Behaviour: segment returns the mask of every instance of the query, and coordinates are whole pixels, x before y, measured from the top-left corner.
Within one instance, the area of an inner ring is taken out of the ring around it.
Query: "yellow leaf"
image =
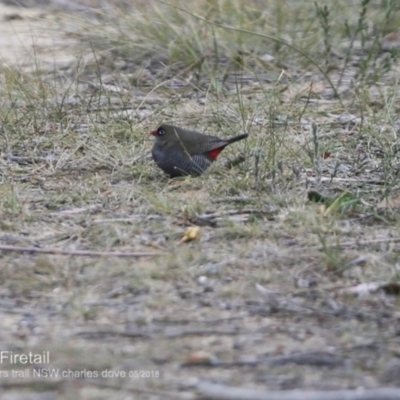
[[[196,226],[195,227],[191,227],[187,228],[183,237],[180,241],[179,243],[184,243],[196,240],[198,240],[200,236],[200,228]]]

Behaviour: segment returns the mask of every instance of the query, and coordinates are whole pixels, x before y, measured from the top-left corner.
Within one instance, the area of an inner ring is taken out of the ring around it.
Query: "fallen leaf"
[[[400,196],[392,198],[386,198],[381,201],[377,206],[378,209],[391,209],[400,208]]]
[[[383,291],[388,295],[392,295],[396,296],[400,295],[400,284],[396,282],[383,283],[375,282],[368,283],[364,283],[356,285],[346,289],[345,291],[349,293],[355,294],[361,296],[368,294],[375,293],[379,290]]]
[[[332,214],[336,212],[343,212],[347,210],[348,211],[349,210],[359,203],[359,198],[358,200],[355,196],[348,192],[345,192],[335,198],[333,202],[327,207],[324,216]]]
[[[380,288],[381,289],[387,294],[390,295],[396,295],[396,296],[400,295],[400,284],[396,282],[393,282],[382,285]]]
[[[185,361],[185,364],[192,365],[214,365],[218,363],[219,362],[218,358],[210,353],[203,351],[198,351],[189,355]]]
[[[191,227],[187,228],[183,237],[179,242],[179,244],[188,242],[196,240],[198,240],[200,236],[200,228],[196,226],[195,227]]]
[[[327,150],[325,150],[323,154],[323,158],[326,159],[330,157],[331,157],[331,152]]]
[[[379,290],[381,284],[376,282],[371,282],[367,283],[364,283],[353,286],[345,289],[346,292],[358,295],[358,296],[362,296],[376,292]]]

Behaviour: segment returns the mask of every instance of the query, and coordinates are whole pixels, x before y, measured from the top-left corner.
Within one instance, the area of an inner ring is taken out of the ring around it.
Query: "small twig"
[[[231,196],[233,197],[229,197],[212,200],[212,203],[218,203],[216,204],[222,203],[233,202],[237,203],[246,202],[250,202],[255,200],[255,198],[253,198],[245,196]]]
[[[180,399],[185,400],[196,399],[195,395],[190,394],[188,393],[170,392],[152,389],[145,389],[136,387],[125,387],[118,384],[114,384],[107,382],[103,380],[93,379],[85,379],[84,382],[98,387],[112,389],[119,391],[132,392],[145,394],[155,396],[159,398],[171,398],[175,400],[179,400]]]
[[[32,380],[28,379],[17,379],[11,380],[4,381],[0,383],[0,389],[4,390],[17,389],[23,389],[40,390],[41,392],[52,391],[60,390],[66,382],[65,380],[61,379],[50,379],[42,380],[36,379]]]
[[[309,182],[330,182],[328,183],[337,182],[350,183],[363,184],[367,184],[384,185],[384,180],[365,179],[355,178],[348,178],[330,177],[326,177],[320,176],[322,177],[308,177],[305,179]]]
[[[373,244],[378,244],[396,242],[400,242],[400,237],[392,237],[394,238],[390,238],[374,239],[361,241],[351,241],[339,243],[337,245],[327,246],[325,247],[336,247],[340,248],[347,247],[352,247],[363,246]],[[322,249],[321,245],[316,247],[321,250]]]
[[[316,173],[316,181],[318,185],[321,181],[322,175],[321,169],[321,165],[319,151],[319,142],[317,126],[315,123],[312,123],[311,129],[314,147],[313,161],[315,173]]]
[[[254,171],[255,185],[257,189],[259,185],[259,173],[260,171],[259,166],[260,162],[261,152],[259,148],[256,148],[254,152]]]
[[[25,247],[16,246],[0,245],[0,251],[8,251],[12,252],[23,253],[27,252],[30,253],[51,254],[60,255],[75,256],[98,257],[147,257],[160,256],[166,253],[137,252],[102,252],[86,250],[65,250],[53,248],[47,248]]]
[[[230,210],[213,213],[201,214],[189,219],[192,222],[198,224],[202,224],[206,223],[212,226],[217,226],[217,223],[223,221],[224,219],[228,220],[233,221],[238,217],[247,218],[252,215],[257,217],[264,216],[271,218],[277,212],[272,208],[268,210],[247,209],[239,210]]]
[[[53,163],[57,162],[57,159],[51,156],[47,157],[32,157],[20,156],[16,156],[12,154],[7,154],[2,156],[2,158],[11,161],[21,164],[25,164],[44,163]]]
[[[163,325],[186,325],[194,323],[199,324],[205,324],[211,326],[224,322],[229,322],[239,320],[243,320],[247,315],[247,313],[242,315],[223,318],[207,319],[175,319],[166,317],[164,318],[154,318],[152,322]]]
[[[296,390],[274,391],[239,388],[206,382],[200,382],[197,387],[202,399],[225,400],[301,400],[305,399],[310,400],[321,400],[319,399],[329,400],[400,400],[400,389],[394,388],[363,389],[349,390],[325,391],[310,391]]]
[[[322,367],[334,367],[343,366],[347,363],[347,359],[337,356],[328,352],[321,351],[319,352],[314,352],[295,354],[291,354],[284,356],[279,356],[267,357],[259,361],[271,365],[284,365],[288,364],[307,365],[317,366]]]
[[[190,328],[188,329],[167,329],[165,333],[165,337],[172,338],[178,337],[195,336],[229,336],[241,334],[241,332],[237,330],[231,329],[202,329]]]
[[[81,213],[92,212],[100,210],[103,206],[99,204],[94,204],[96,205],[90,205],[86,207],[75,208],[71,209],[64,210],[57,212],[52,212],[45,215],[56,216],[61,216],[77,214]]]
[[[104,329],[97,331],[83,331],[76,334],[78,336],[82,336],[91,338],[106,337],[115,336],[119,337],[140,338],[151,338],[152,335],[142,330],[125,330],[127,331],[113,329],[105,330]]]
[[[151,221],[152,220],[161,221],[165,221],[166,217],[159,215],[155,215],[137,214],[139,215],[134,215],[130,217],[122,218],[100,219],[92,221],[91,222],[92,224],[121,223],[133,223],[138,221],[139,220]]]
[[[129,329],[131,330],[125,330],[105,329],[97,331],[84,331],[76,333],[80,336],[97,337],[117,336],[120,337],[131,337],[152,338],[156,333],[158,337],[173,338],[191,336],[214,336],[219,335],[224,336],[228,336],[240,334],[240,332],[232,329],[227,330],[209,329],[198,329],[195,328],[191,329],[166,329],[163,333],[159,329],[151,333],[147,331]]]
[[[213,213],[205,214],[198,215],[192,218],[189,218],[189,221],[196,224],[201,225],[207,224],[215,228],[219,222],[223,222],[224,220],[228,220],[232,222],[238,221],[242,222],[246,222],[250,216],[256,216],[258,217],[263,216],[267,216],[267,218],[273,218],[277,211],[272,208],[269,210],[246,209],[242,210],[230,210]]]
[[[263,215],[268,214],[272,215],[277,212],[276,211],[276,210],[272,208],[268,210],[252,209],[233,210],[229,210],[213,213],[196,215],[198,219],[210,219],[240,215],[246,215],[250,214]]]
[[[242,360],[230,361],[230,362],[214,360],[212,362],[206,361],[203,363],[185,363],[180,366],[185,367],[201,367],[205,366],[216,368],[223,368],[227,369],[241,367],[256,367],[263,364],[274,366],[281,365],[291,364],[304,365],[331,367],[343,366],[347,360],[339,357],[334,356],[328,353],[319,353],[304,354],[296,354],[287,356],[267,357],[263,359],[253,360]]]
[[[186,362],[179,365],[183,368],[197,368],[195,367],[201,368],[206,367],[211,368],[215,368],[222,369],[220,368],[228,369],[244,367],[255,367],[259,366],[262,362],[258,360],[247,360],[227,362],[223,362],[216,360],[204,360],[204,362]]]

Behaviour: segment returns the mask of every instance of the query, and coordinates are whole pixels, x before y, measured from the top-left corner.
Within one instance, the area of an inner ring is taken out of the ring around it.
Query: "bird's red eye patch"
[[[163,128],[157,128],[159,129],[150,132],[151,135],[156,136],[164,136],[166,134],[166,130]]]

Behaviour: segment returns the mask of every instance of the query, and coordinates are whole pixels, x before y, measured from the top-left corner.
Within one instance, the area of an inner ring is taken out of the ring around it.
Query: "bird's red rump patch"
[[[215,160],[219,155],[221,153],[225,146],[218,148],[213,150],[209,152],[208,153],[209,157],[213,160]]]

